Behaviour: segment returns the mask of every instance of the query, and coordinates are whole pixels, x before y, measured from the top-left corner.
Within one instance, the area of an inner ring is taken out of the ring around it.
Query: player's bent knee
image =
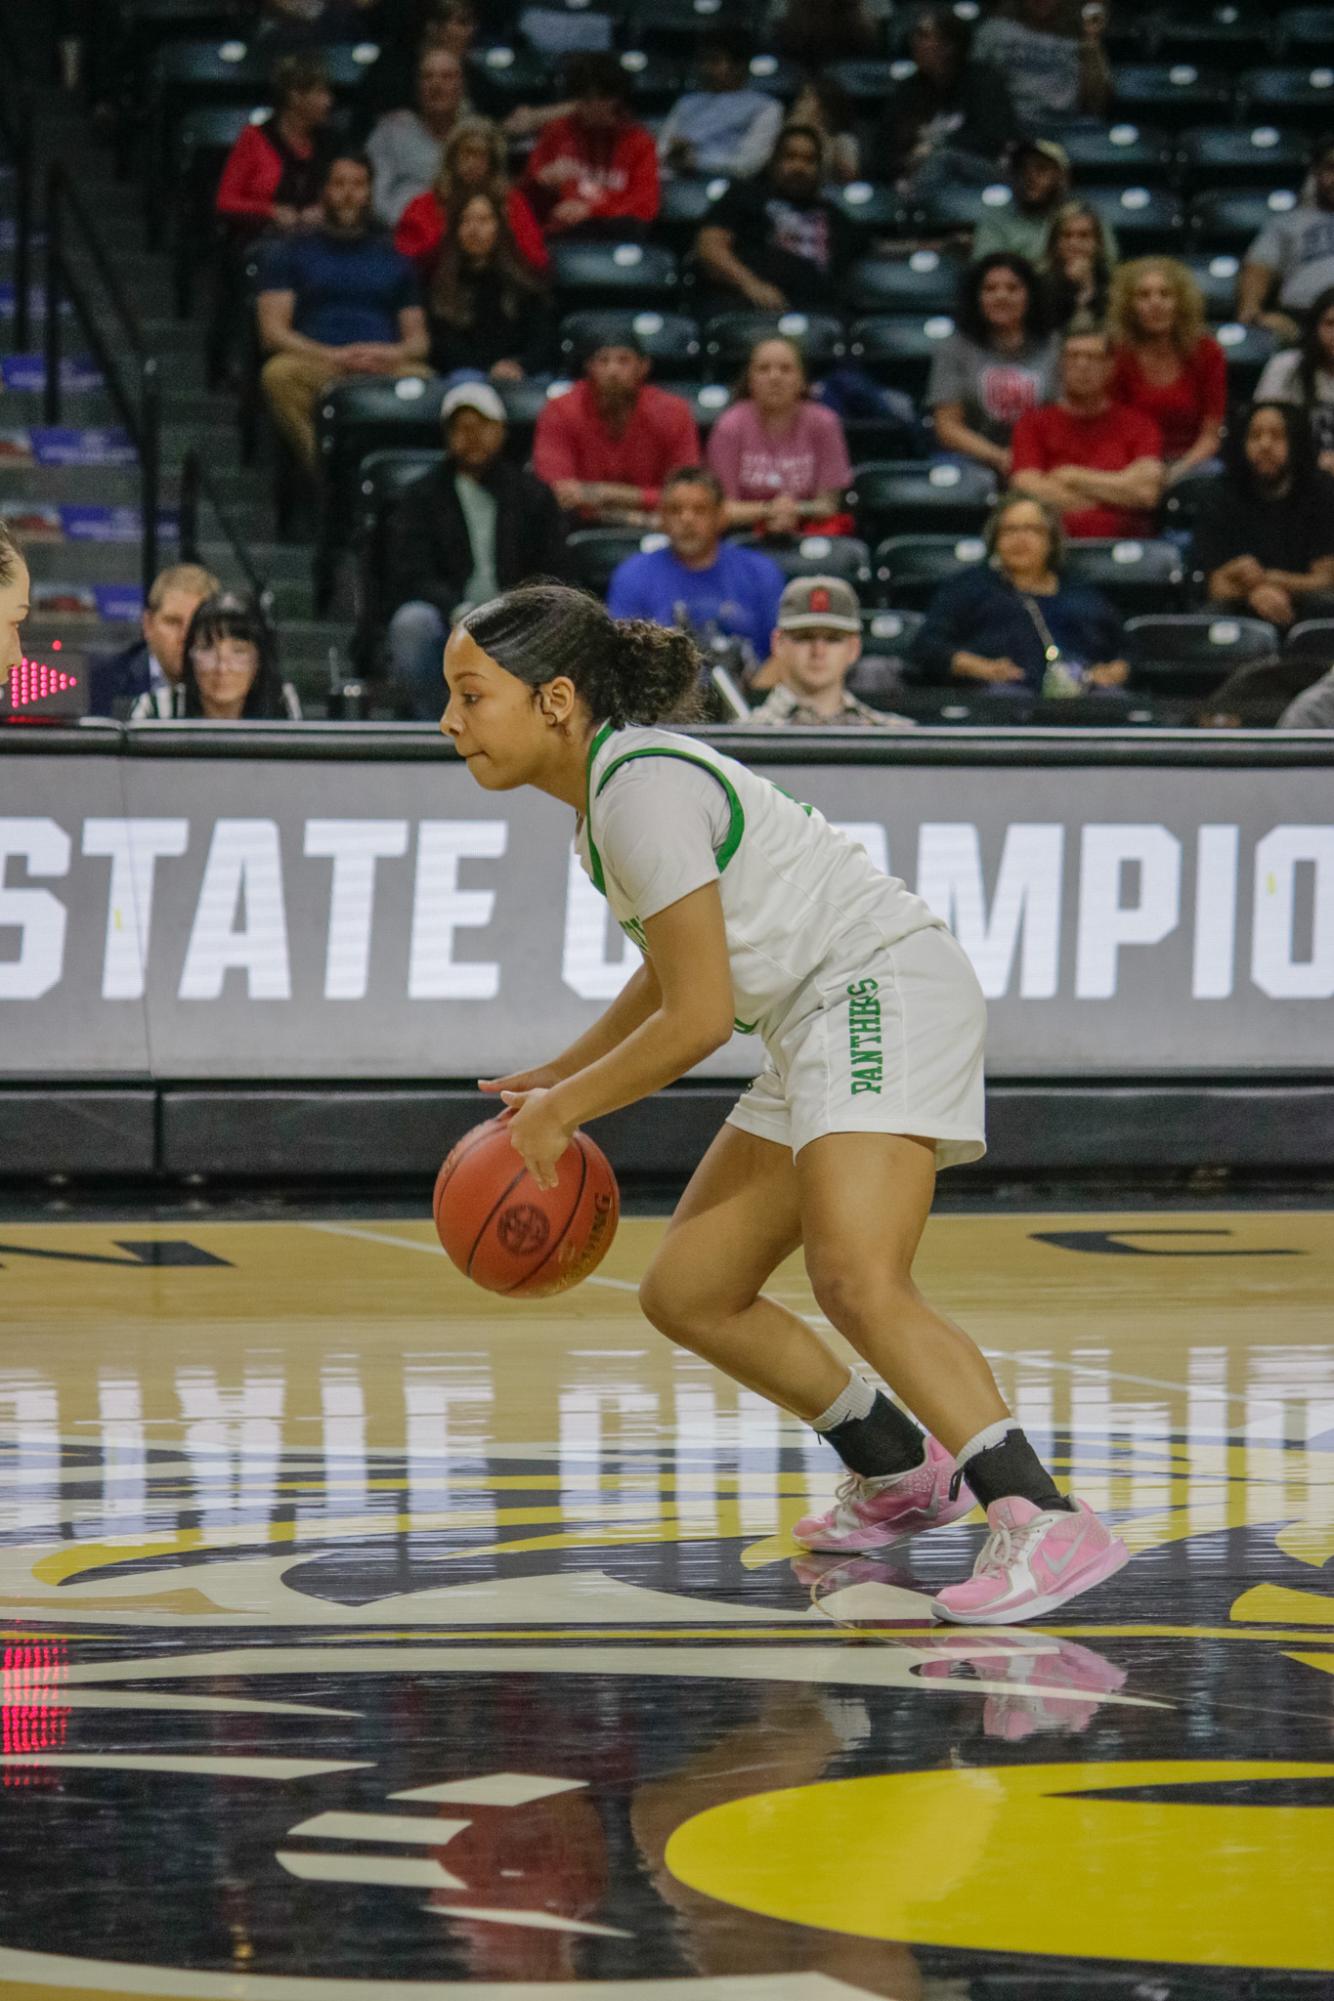
[[[851,1258],[825,1261],[808,1260],[808,1275],[816,1302],[825,1318],[840,1331],[848,1332],[869,1323],[882,1330],[890,1331],[914,1296],[911,1281],[884,1270],[871,1260]]]

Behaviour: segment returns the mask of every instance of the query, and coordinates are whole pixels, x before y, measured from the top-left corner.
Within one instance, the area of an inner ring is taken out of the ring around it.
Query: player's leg
[[[863,1481],[879,1481],[923,1462],[921,1431],[896,1404],[831,1353],[805,1321],[760,1291],[772,1272],[800,1243],[799,1188],[789,1145],[752,1129],[767,1124],[776,1135],[787,1123],[777,1081],[768,1076],[742,1103],[749,1126],[725,1125],[698,1168],[640,1287],[644,1313],[658,1329],[738,1381],[810,1423],[835,1450],[849,1473],[832,1512],[797,1523],[797,1536],[814,1546],[844,1551],[879,1546],[970,1510],[971,1498],[950,1502],[947,1489],[954,1462],[933,1445],[933,1474],[942,1458],[945,1470],[927,1495],[917,1479],[868,1520],[857,1509]]]
[[[718,1133],[692,1177],[640,1286],[640,1301],[647,1318],[668,1338],[702,1356],[734,1379],[809,1422],[826,1410],[845,1389],[850,1375],[806,1322],[760,1292],[776,1267],[800,1245],[800,1221],[797,1176],[789,1147],[728,1124]]]
[[[966,1622],[1003,1623],[1043,1616],[1121,1568],[1128,1552],[1084,1505],[1064,1499],[1004,1403],[986,1359],[965,1332],[929,1305],[912,1280],[912,1263],[931,1204],[935,1178],[934,1141],[890,1133],[837,1132],[813,1139],[796,1156],[803,1238],[811,1286],[824,1314],[958,1459],[958,1474],[987,1511],[991,1532],[972,1578],[939,1594],[934,1605],[941,1616]],[[898,1487],[933,1473],[929,1442],[922,1468],[864,1499],[864,1511],[894,1504]]]

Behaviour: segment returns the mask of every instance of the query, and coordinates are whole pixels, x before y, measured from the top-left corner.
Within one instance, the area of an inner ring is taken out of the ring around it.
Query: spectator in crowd
[[[1065,539],[1057,513],[1045,503],[1013,491],[999,500],[986,529],[987,560],[939,587],[913,647],[913,659],[934,681],[983,684],[999,692],[1009,688],[1041,695],[1120,687],[1128,678],[1123,626],[1115,609],[1096,589],[1067,582],[1063,574]]]
[[[841,421],[833,409],[810,399],[805,363],[797,343],[777,335],[754,344],[738,397],[712,428],[707,449],[708,463],[726,494],[728,527],[750,527],[760,534],[788,536],[801,533],[850,533],[851,521],[843,512],[843,491],[850,483],[851,469]]]
[[[224,166],[215,199],[215,211],[227,226],[230,242],[243,247],[266,229],[289,233],[302,226],[316,226],[321,218],[320,199],[332,145],[327,133],[335,99],[322,60],[315,55],[290,55],[275,62],[270,85],[274,109],[271,117],[262,124],[246,123],[233,145]]]
[[[384,10],[384,0],[261,0],[259,21],[256,27],[256,39],[272,50],[301,51],[315,44],[364,39],[379,30]]]
[[[666,480],[661,497],[661,520],[669,546],[628,556],[613,572],[606,602],[613,617],[644,619],[689,630],[706,655],[731,640],[740,646],[746,674],[766,658],[784,584],[783,573],[771,559],[759,551],[724,542],[726,499],[714,474],[697,464],[676,471]]]
[[[480,27],[478,12],[472,0],[441,0],[425,28],[424,41],[431,46],[446,49],[462,64],[472,52]]]
[[[1256,400],[1290,403],[1305,410],[1320,469],[1334,474],[1334,288],[1329,288],[1314,300],[1306,316],[1300,346],[1272,355],[1261,374],[1255,392]]]
[[[152,583],[142,616],[140,637],[125,648],[94,663],[90,675],[90,713],[108,716],[123,714],[143,696],[155,700],[160,694],[167,702],[165,713],[171,713],[170,696],[181,680],[186,630],[199,603],[222,590],[215,575],[197,564],[178,564],[161,571]],[[160,713],[155,705],[149,713]]]
[[[1224,476],[1203,492],[1194,528],[1191,566],[1205,577],[1209,603],[1250,612],[1285,630],[1300,616],[1329,616],[1334,585],[1334,477],[1316,467],[1309,428],[1293,404],[1257,402],[1229,435]]]
[[[749,66],[754,51],[752,39],[743,29],[720,27],[711,31],[700,40],[697,65],[702,88],[682,95],[668,115],[658,134],[658,154],[663,170],[669,173],[723,175],[739,178],[751,176],[767,163],[784,117],[778,100],[751,85]]]
[[[1334,285],[1334,134],[1318,139],[1310,157],[1310,182],[1299,204],[1288,212],[1276,214],[1248,248],[1238,277],[1237,318],[1244,324],[1260,324],[1275,332],[1284,342],[1298,339],[1298,317],[1307,312],[1317,297]]]
[[[1110,297],[1111,277],[1119,255],[1112,231],[1090,204],[1076,200],[1063,203],[1051,217],[1039,264],[1043,318],[1050,330],[1064,330],[1077,315],[1099,323],[1105,318]]]
[[[877,54],[881,46],[884,10],[865,0],[821,0],[817,6],[810,0],[778,0],[767,39],[786,56],[814,68],[831,61]]]
[[[979,28],[974,47],[977,58],[993,65],[1005,77],[1018,119],[1026,131],[1035,133],[1081,113],[1093,119],[1104,119],[1112,97],[1112,77],[1104,46],[1108,9],[1098,4],[1080,6],[1077,0],[1009,0]]]
[[[904,192],[920,199],[947,185],[983,186],[995,178],[1001,158],[1019,130],[1004,76],[995,68],[970,56],[970,26],[949,6],[935,5],[924,8],[914,20],[908,46],[916,71],[893,92],[886,110],[882,172]]]
[[[1106,331],[1075,321],[1065,333],[1061,349],[1060,398],[1028,412],[1016,424],[1012,440],[1012,479],[1015,489],[1049,504],[1061,514],[1066,535],[1077,537],[1140,537],[1153,534],[1153,511],[1161,498],[1164,482],[1161,439],[1156,423],[1141,412],[1113,402],[1109,392],[1114,360]]]
[[[15,541],[6,522],[0,517],[0,689],[7,684],[10,673],[23,662],[24,650],[21,629],[29,613],[32,588],[29,569],[21,549]]]
[[[1284,729],[1301,729],[1334,730],[1334,665],[1325,674],[1296,697],[1279,716],[1277,727]]]
[[[791,123],[810,127],[818,131],[822,139],[822,181],[845,184],[860,177],[861,141],[858,133],[853,101],[848,91],[833,77],[823,72],[806,76],[792,102],[788,116]]]
[[[435,185],[406,205],[394,234],[394,247],[414,262],[424,285],[428,286],[454,213],[472,194],[485,193],[503,211],[517,250],[532,271],[544,277],[550,271],[550,257],[542,231],[527,197],[507,179],[505,142],[499,128],[490,119],[470,118],[460,121],[445,144]]]
[[[365,146],[374,175],[374,211],[377,222],[390,229],[395,228],[408,204],[431,190],[439,175],[444,147],[461,119],[468,115],[462,66],[458,58],[441,47],[424,48],[417,67],[415,107],[388,112],[376,123]]]
[[[457,223],[438,258],[427,295],[432,364],[441,375],[479,371],[495,380],[517,381],[550,367],[555,358],[555,323],[547,282],[519,256],[505,216],[489,193],[472,194],[459,209]]]
[[[1263,729],[1281,726],[1284,718],[1318,682],[1319,665],[1303,655],[1280,656],[1276,646],[1272,656],[1236,669],[1221,685],[1211,690],[1193,719],[1198,727]],[[1298,721],[1288,727],[1307,727]]]
[[[1035,266],[1042,260],[1054,215],[1070,196],[1070,163],[1065,149],[1052,140],[1025,138],[1012,149],[1009,175],[1013,198],[1006,206],[983,208],[973,235],[972,254],[975,260],[1000,252],[1022,257]]]
[[[816,129],[789,123],[783,129],[762,177],[734,185],[715,203],[697,237],[696,255],[704,280],[716,290],[703,315],[749,307],[766,312],[833,306],[853,253],[852,228],[839,208],[822,195],[823,139]]]
[[[628,77],[614,54],[593,53],[581,56],[571,65],[572,111],[547,123],[528,161],[523,183],[548,237],[591,236],[626,240],[641,236],[659,212],[660,194],[657,154],[651,133],[630,117]]]
[[[861,655],[862,644],[859,599],[848,583],[833,577],[814,576],[791,579],[783,591],[771,642],[770,671],[776,676],[770,694],[748,720],[758,726],[827,726],[891,728],[913,727],[907,719],[862,703],[847,687],[847,677]]]
[[[926,397],[940,449],[989,466],[1004,480],[1011,468],[1010,440],[1017,421],[1051,395],[1056,370],[1057,344],[1040,330],[1037,275],[1026,259],[1001,251],[975,262],[963,273],[954,329],[934,354]]]
[[[484,602],[534,576],[569,577],[561,512],[550,490],[529,471],[510,464],[502,457],[506,436],[505,410],[496,391],[483,382],[459,384],[447,393],[442,406],[444,459],[402,491],[386,527],[386,602],[396,606],[387,635],[393,676],[420,718],[438,717],[442,700],[442,653],[452,620],[462,607]]]
[[[1112,400],[1150,416],[1160,431],[1167,486],[1217,457],[1227,407],[1226,357],[1217,340],[1206,331],[1204,297],[1188,269],[1175,259],[1146,256],[1119,266],[1113,279],[1108,324],[1114,345],[1114,366],[1110,386]]]
[[[208,597],[197,606],[185,636],[182,680],[172,692],[171,715],[220,721],[253,720],[299,720],[302,712],[296,692],[279,674],[275,636],[267,620],[250,600],[227,592]],[[151,693],[142,700],[152,702]]]
[[[654,517],[665,480],[679,468],[699,463],[699,433],[687,402],[648,383],[649,363],[637,338],[627,333],[586,353],[582,380],[565,394],[549,399],[537,419],[533,450],[533,471],[552,488],[561,507],[586,525],[599,522],[645,525]]]
[[[261,382],[277,428],[308,470],[315,466],[314,407],[322,389],[332,379],[368,375],[428,375],[429,336],[411,264],[370,226],[372,172],[364,155],[345,153],[332,160],[323,192],[321,227],[272,247],[257,304],[260,337],[267,356]]]

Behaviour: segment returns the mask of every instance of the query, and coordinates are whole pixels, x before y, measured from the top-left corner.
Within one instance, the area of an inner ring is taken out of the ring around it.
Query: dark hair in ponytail
[[[594,596],[557,582],[525,584],[477,608],[458,621],[478,646],[507,671],[534,689],[563,675],[571,681],[596,720],[609,720],[616,727],[693,719],[698,713],[695,697],[702,661],[689,634],[639,619],[615,620]]]
[[[0,586],[7,586],[17,581],[22,554],[20,549],[6,523],[0,520]]]

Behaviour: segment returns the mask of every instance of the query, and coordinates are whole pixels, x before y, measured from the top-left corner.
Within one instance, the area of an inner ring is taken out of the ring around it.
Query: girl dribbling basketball
[[[1005,1406],[986,1360],[968,1336],[926,1304],[910,1275],[940,1168],[982,1156],[984,1000],[964,953],[931,910],[813,811],[706,744],[656,726],[679,709],[696,683],[699,659],[684,633],[611,617],[595,600],[562,585],[536,583],[469,612],[452,632],[443,660],[449,696],[441,727],[488,791],[533,785],[574,810],[579,860],[645,957],[596,1024],[546,1067],[483,1083],[512,1109],[511,1142],[544,1188],[577,1127],[673,1083],[740,1029],[760,1035],[769,1058],[696,1169],[640,1288],[642,1310],[660,1331],[821,1432],[848,1469],[832,1510],[797,1523],[795,1537],[811,1549],[851,1552],[881,1547],[984,1506],[990,1531],[970,1579],[943,1588],[932,1602],[942,1619],[1003,1624],[1045,1616],[1121,1568],[1128,1551],[1085,1505],[1062,1496]],[[800,1245],[821,1312],[892,1388],[904,1409],[838,1360],[806,1322],[761,1292],[774,1269]]]

